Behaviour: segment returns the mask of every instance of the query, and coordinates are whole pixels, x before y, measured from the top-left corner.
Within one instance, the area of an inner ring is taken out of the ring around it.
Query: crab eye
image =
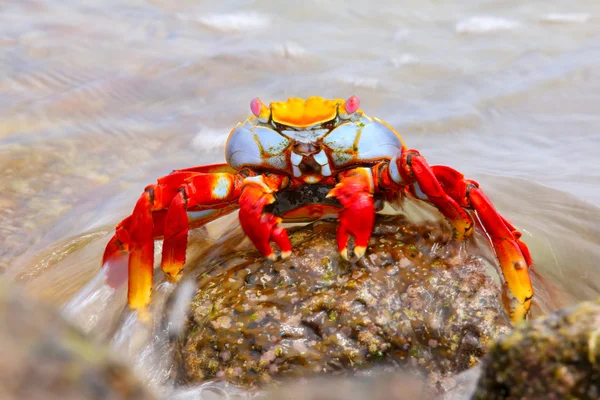
[[[352,96],[349,98],[344,103],[340,103],[338,107],[338,115],[342,120],[346,120],[350,119],[353,114],[358,110],[360,105],[360,99],[356,96]]]
[[[348,114],[352,114],[358,110],[360,105],[360,101],[358,97],[356,96],[352,96],[346,101],[345,105],[345,109]]]
[[[260,115],[260,112],[263,104],[261,100],[258,97],[251,100],[250,106],[252,113],[257,117],[261,116]]]
[[[266,123],[270,119],[271,113],[270,108],[266,107],[262,101],[258,97],[253,99],[250,103],[250,107],[252,112],[262,123]]]

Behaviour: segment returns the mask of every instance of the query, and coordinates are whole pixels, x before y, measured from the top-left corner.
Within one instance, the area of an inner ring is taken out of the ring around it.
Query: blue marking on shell
[[[333,130],[323,139],[323,143],[328,147],[337,152],[342,151],[348,151],[352,150],[355,139],[358,132],[358,126],[354,123],[344,123]]]
[[[254,126],[247,121],[244,125],[238,124],[230,134],[227,144],[226,151],[226,159],[228,164],[235,169],[245,165],[258,165],[262,164],[262,161],[260,149],[254,138],[254,135],[251,129]]]
[[[324,137],[323,142],[324,145],[331,149],[332,166],[335,168],[340,168],[347,165],[353,161],[353,148],[356,137],[359,131],[359,127],[355,123],[349,122],[350,123],[345,123],[332,130],[328,135]]]
[[[358,159],[379,159],[386,158],[390,159],[400,151],[402,144],[398,136],[386,126],[377,120],[374,120],[370,123],[365,125],[359,140],[358,147]]]
[[[291,141],[272,129],[259,125],[258,119],[251,119],[242,125],[240,124],[232,131],[228,140],[226,151],[226,160],[231,167],[236,169],[245,166],[262,166],[266,163],[277,169],[285,170],[287,166],[286,158],[282,154],[291,143]]]
[[[277,169],[282,170],[287,170],[287,164],[286,160],[285,155],[277,155],[279,156],[270,157],[266,160],[268,164]]]
[[[260,126],[256,126],[253,131],[258,141],[262,147],[264,152],[270,155],[280,155],[292,142],[274,130],[266,127]]]
[[[362,117],[360,120],[343,124],[335,129],[323,139],[323,143],[332,150],[331,153],[332,160],[335,168],[340,168],[352,163],[364,160],[375,160],[390,159],[398,153],[402,147],[402,143],[396,133],[380,122],[367,117]],[[353,144],[356,142],[357,136],[359,136],[356,150]]]

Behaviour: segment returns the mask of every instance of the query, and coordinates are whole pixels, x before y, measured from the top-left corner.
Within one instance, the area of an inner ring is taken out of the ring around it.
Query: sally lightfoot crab
[[[347,99],[326,100],[316,96],[307,99],[291,98],[284,102],[274,102],[267,106],[257,98],[251,101],[252,116],[232,130],[226,144],[226,164],[209,165],[177,170],[146,187],[131,215],[117,225],[115,234],[106,246],[103,263],[129,252],[129,273],[128,302],[131,309],[144,309],[151,299],[154,259],[154,240],[164,238],[161,266],[169,281],[179,281],[184,266],[189,229],[196,228],[237,209],[242,229],[255,246],[265,257],[275,260],[277,256],[271,242],[277,245],[284,259],[293,252],[287,233],[280,223],[310,221],[329,215],[338,216],[337,243],[342,258],[349,259],[348,239],[354,237],[354,255],[359,258],[364,255],[373,228],[378,201],[405,195],[430,203],[442,213],[452,226],[455,241],[465,240],[473,232],[474,216],[478,218],[494,249],[504,277],[503,300],[512,321],[524,319],[528,312],[533,294],[529,271],[532,261],[527,247],[520,239],[521,234],[499,214],[476,182],[465,178],[461,173],[447,166],[429,166],[418,151],[407,148],[399,134],[383,121],[367,116],[359,108],[359,99],[354,96]]]

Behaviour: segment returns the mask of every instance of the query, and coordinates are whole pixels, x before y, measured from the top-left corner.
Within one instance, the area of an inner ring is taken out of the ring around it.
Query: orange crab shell
[[[290,98],[286,101],[282,102],[273,102],[270,104],[272,121],[287,126],[300,128],[304,128],[330,121],[336,118],[339,107],[343,112],[345,105],[345,100],[341,99],[327,100],[317,96],[313,96],[305,100],[300,98]]]

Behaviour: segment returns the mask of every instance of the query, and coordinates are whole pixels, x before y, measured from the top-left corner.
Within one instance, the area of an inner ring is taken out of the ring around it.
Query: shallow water
[[[398,129],[409,146],[419,149],[431,164],[447,164],[478,180],[498,207],[525,235],[541,279],[535,279],[538,313],[600,296],[600,276],[596,262],[600,257],[600,120],[600,4],[586,1],[466,1],[450,4],[434,1],[378,2],[377,8],[355,0],[315,0],[298,3],[266,1],[194,1],[132,0],[42,1],[1,1],[0,26],[0,195],[0,268],[29,292],[59,306],[69,304],[65,311],[90,331],[108,314],[116,321],[123,298],[108,313],[98,288],[78,292],[96,276],[107,234],[119,220],[129,213],[144,185],[176,168],[223,161],[222,148],[229,129],[249,115],[249,100],[258,95],[266,102],[294,96],[360,97],[363,111],[385,120]],[[97,336],[118,341],[111,331]],[[162,380],[158,371],[153,383]]]

